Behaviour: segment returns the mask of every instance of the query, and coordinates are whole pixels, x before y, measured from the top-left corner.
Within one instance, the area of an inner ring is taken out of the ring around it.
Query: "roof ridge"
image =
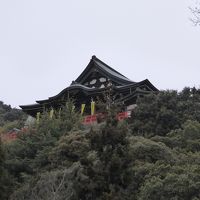
[[[100,62],[108,68],[118,74],[128,79],[128,78],[114,69],[105,63],[94,55],[93,55],[91,60],[95,61],[96,59],[99,63]]]
[[[79,83],[80,83],[81,79],[82,79],[84,74],[88,72],[91,68],[91,67],[95,66],[104,73],[109,74],[111,74],[108,76],[112,76],[115,79],[119,79],[117,80],[121,83],[130,83],[128,82],[132,83],[133,81],[128,78],[111,67],[99,59],[98,59],[94,54],[90,60],[89,64],[87,66],[83,71],[78,77],[75,81]]]

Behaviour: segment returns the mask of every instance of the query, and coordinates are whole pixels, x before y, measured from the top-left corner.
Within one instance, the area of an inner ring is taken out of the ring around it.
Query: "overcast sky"
[[[129,78],[134,81],[140,81],[148,78],[158,89],[176,89],[181,90],[184,86],[200,87],[200,27],[193,26],[189,19],[191,15],[188,8],[195,2],[191,0],[73,0],[0,0],[0,100],[15,107],[25,104],[32,104],[36,100],[45,99],[58,93],[70,84],[72,80],[75,80],[88,64],[92,55],[96,55],[100,59]]]

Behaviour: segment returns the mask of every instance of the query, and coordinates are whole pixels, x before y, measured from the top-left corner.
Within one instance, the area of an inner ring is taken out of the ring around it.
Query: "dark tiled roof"
[[[92,58],[88,65],[84,70],[79,76],[76,80],[77,83],[83,83],[83,81],[82,81],[89,71],[94,67],[95,67],[100,71],[107,75],[107,77],[108,77],[114,81],[115,81],[122,84],[135,83],[123,75],[106,64],[99,59],[95,56],[92,56]]]
[[[108,73],[110,75],[115,77],[119,79],[121,79],[128,82],[134,82],[132,81],[123,75],[112,68],[97,58],[95,56],[93,59],[96,64],[104,71]]]

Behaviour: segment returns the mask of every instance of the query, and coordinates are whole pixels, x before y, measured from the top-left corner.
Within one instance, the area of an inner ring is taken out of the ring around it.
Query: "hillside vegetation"
[[[13,108],[9,105],[4,104],[1,100],[0,102],[0,133],[5,133],[9,131],[13,128],[21,128],[23,125],[24,121],[26,117],[26,116],[21,110],[14,108]]]
[[[20,200],[114,200],[200,200],[200,90],[193,88],[185,88],[182,92],[170,91],[163,91],[156,95],[152,94],[143,98],[138,99],[137,106],[130,119],[120,122],[116,120],[117,107],[113,104],[107,112],[106,122],[87,129],[81,124],[81,116],[74,111],[72,102],[68,102],[57,118],[49,119],[48,113],[44,113],[39,123],[34,125],[28,129],[26,133],[20,134],[16,140],[10,143],[1,144],[0,149],[0,199]]]

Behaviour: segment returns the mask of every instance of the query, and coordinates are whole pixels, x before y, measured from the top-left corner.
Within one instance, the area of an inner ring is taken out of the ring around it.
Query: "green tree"
[[[4,126],[6,123],[16,121],[21,121],[25,119],[26,115],[20,110],[15,108],[11,108],[11,106],[9,105],[4,104],[1,100],[0,103],[0,126]]]
[[[46,170],[51,168],[51,163],[48,157],[51,150],[54,147],[61,136],[69,134],[72,129],[75,130],[81,127],[81,119],[80,115],[75,112],[71,102],[67,102],[66,107],[68,108],[63,107],[60,113],[55,113],[54,117],[51,119],[48,112],[44,113],[41,118],[39,124],[37,123],[31,127],[26,131],[19,134],[17,139],[13,142],[7,144],[6,147],[7,153],[6,166],[10,174],[14,176],[16,180],[16,187],[22,184],[27,181],[30,177],[35,176],[42,170]]]
[[[141,135],[150,137],[155,135],[159,135],[163,136],[172,130],[176,129],[181,128],[182,124],[189,120],[195,120],[200,122],[200,103],[199,105],[200,97],[200,92],[195,88],[184,88],[179,94],[175,91],[162,91],[158,94],[151,94],[144,97],[138,99],[137,106],[133,113],[132,118],[130,121],[134,135]]]
[[[9,175],[6,168],[5,164],[5,160],[6,158],[4,148],[0,137],[0,199],[5,200],[8,198],[10,192],[12,191],[13,183],[12,177],[10,176]]]
[[[5,192],[10,195],[10,200],[42,200],[53,199],[62,200],[66,199],[73,200],[90,200],[94,199],[101,200],[133,200],[154,199],[169,200],[167,199],[193,200],[200,199],[200,116],[200,90],[193,88],[185,88],[182,92],[170,91],[163,91],[157,95],[153,94],[139,99],[137,108],[133,114],[133,118],[120,122],[116,120],[116,115],[118,110],[113,102],[107,106],[104,105],[106,121],[102,123],[88,127],[82,127],[80,115],[75,112],[72,103],[60,113],[55,112],[51,120],[48,113],[44,114],[41,119],[39,124],[35,124],[27,133],[21,134],[17,140],[11,143],[5,144],[7,150],[3,162],[3,171],[7,170],[11,174],[15,181],[15,188],[11,184],[9,187],[12,192]]]
[[[119,123],[116,119],[116,113],[114,108],[110,108],[107,115],[106,124],[101,127],[93,128],[86,136],[89,142],[90,147],[90,151],[85,159],[81,159],[80,162],[83,168],[82,173],[84,174],[84,178],[80,178],[76,179],[74,183],[78,197],[79,198],[87,200],[92,199],[123,199],[127,199],[128,197],[126,189],[131,181],[131,177],[130,175],[131,171],[129,167],[131,160],[128,149],[129,149],[129,142],[127,138],[128,134],[128,128],[126,123]]]
[[[191,168],[182,169],[181,173],[176,170],[176,168],[170,170],[172,171],[165,174],[167,175],[163,177],[162,178],[160,173],[158,176],[152,176],[144,181],[144,183],[140,189],[140,191],[138,195],[138,200],[143,200],[150,199],[155,200],[159,199],[161,200],[174,199],[178,200],[199,199],[200,195],[200,177],[199,172],[200,168],[196,167],[195,169]]]

